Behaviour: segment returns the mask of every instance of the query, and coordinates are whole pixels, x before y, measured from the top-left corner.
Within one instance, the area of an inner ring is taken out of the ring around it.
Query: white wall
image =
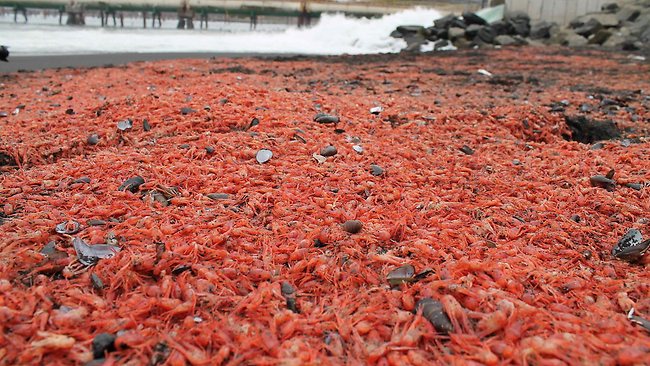
[[[591,12],[599,11],[603,4],[614,2],[612,0],[506,0],[506,5],[508,10],[517,11],[523,11],[528,13],[533,20],[541,20],[552,21],[561,24],[567,24],[576,17]]]

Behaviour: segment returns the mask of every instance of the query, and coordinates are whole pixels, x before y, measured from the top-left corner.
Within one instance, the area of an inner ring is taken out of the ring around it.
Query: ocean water
[[[426,8],[414,8],[376,18],[363,18],[347,17],[342,14],[324,14],[312,27],[300,29],[291,24],[258,24],[256,31],[250,31],[248,22],[210,22],[209,30],[199,30],[197,21],[194,30],[175,30],[176,21],[172,19],[164,20],[162,29],[151,29],[149,20],[147,29],[142,29],[142,18],[125,18],[125,28],[101,28],[99,18],[86,18],[87,25],[83,27],[62,26],[58,24],[58,16],[32,16],[27,24],[13,24],[13,14],[0,15],[0,44],[8,45],[12,55],[93,54],[111,52],[201,52],[281,53],[323,55],[365,54],[399,52],[406,45],[403,40],[390,37],[390,33],[400,24],[432,26],[434,20],[443,15],[438,11]]]

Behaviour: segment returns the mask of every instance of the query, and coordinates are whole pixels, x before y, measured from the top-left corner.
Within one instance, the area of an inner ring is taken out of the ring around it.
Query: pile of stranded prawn
[[[650,362],[650,279],[648,275],[650,151],[647,138],[650,125],[650,66],[617,54],[524,48],[428,55],[397,55],[317,58],[184,60],[136,63],[121,67],[52,70],[3,75],[0,94],[0,364],[73,363],[90,365],[339,364],[420,365],[443,364],[492,365],[641,364]],[[576,115],[579,121],[608,121],[621,135],[604,141],[572,142],[581,127],[564,122]]]

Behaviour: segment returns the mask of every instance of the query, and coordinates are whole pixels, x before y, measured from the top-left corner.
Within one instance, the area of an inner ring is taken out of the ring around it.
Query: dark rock
[[[507,46],[518,44],[517,43],[517,42],[513,37],[506,35],[500,35],[494,38],[494,44],[498,45]]]
[[[486,43],[492,44],[498,34],[498,33],[493,27],[489,26],[483,26],[478,32],[477,37],[481,40]]]
[[[87,144],[90,145],[95,145],[99,143],[99,136],[96,134],[91,134],[87,139]]]
[[[603,121],[597,121],[589,119],[584,116],[566,116],[565,120],[572,133],[569,139],[565,136],[568,140],[581,142],[582,143],[591,144],[597,141],[615,139],[620,137],[621,132],[614,122],[609,120]]]
[[[384,172],[384,171],[380,166],[373,164],[370,167],[370,171],[373,176],[379,176],[383,174]]]
[[[327,157],[333,156],[337,154],[337,148],[331,145],[327,145],[329,146],[323,147],[320,151],[320,155]]]
[[[99,359],[104,357],[105,353],[111,352],[116,350],[115,345],[116,336],[112,334],[106,333],[100,333],[93,339],[92,344],[93,355],[94,359]]]
[[[213,146],[209,146],[205,148],[206,152],[206,153],[210,154],[213,154],[215,152],[215,148]]]
[[[611,13],[617,12],[619,9],[619,5],[616,3],[608,3],[601,6],[601,11]]]
[[[457,27],[450,27],[448,31],[448,38],[453,41],[464,37],[465,35],[465,29]]]
[[[467,27],[467,23],[465,23],[462,19],[456,18],[450,22],[450,28],[454,27],[459,28],[465,29]]]
[[[472,24],[468,26],[465,31],[465,36],[469,39],[473,39],[477,36],[479,32],[483,27],[483,26],[476,24]]]
[[[473,13],[469,12],[463,12],[462,15],[464,21],[468,26],[473,25],[486,25],[488,24],[486,20],[479,16]]]
[[[508,29],[510,35],[519,35],[523,37],[527,37],[530,33],[531,28],[530,25],[530,17],[526,13],[520,12],[513,12],[506,14],[505,19]]]
[[[69,109],[66,109],[65,113],[69,115],[74,115],[75,113],[75,111],[71,108],[67,108]]]
[[[587,38],[592,35],[599,31],[602,27],[602,26],[599,21],[593,18],[592,18],[581,26],[575,29],[575,33]]]
[[[151,126],[147,119],[144,119],[143,122],[143,130],[145,131],[149,131],[151,130]]]
[[[339,118],[338,117],[322,113],[319,113],[314,116],[313,120],[318,123],[325,124],[333,123],[335,124],[339,122]]]
[[[624,51],[636,51],[640,50],[643,46],[643,42],[639,41],[635,41],[634,39],[626,39],[622,44],[621,46]]]
[[[596,44],[601,45],[607,41],[607,40],[612,34],[611,32],[605,29],[601,29],[596,33],[588,40],[588,44]]]
[[[189,107],[184,107],[182,108],[181,108],[180,112],[182,115],[186,115],[198,112],[196,110]]]
[[[504,35],[509,33],[509,27],[507,23],[503,20],[501,20],[491,24],[490,26],[497,34],[498,35]]]
[[[451,43],[447,40],[443,39],[438,41],[437,41],[434,46],[434,50],[439,50],[446,47],[450,46]]]
[[[145,183],[145,182],[143,178],[139,176],[135,176],[126,180],[118,189],[119,191],[123,191],[127,190],[133,192],[133,193],[137,192],[140,186]]]
[[[543,21],[538,21],[531,24],[530,34],[530,38],[535,39],[547,39],[551,37],[550,31],[554,24],[549,22]]]
[[[448,29],[451,23],[455,18],[456,20],[456,16],[452,14],[450,14],[438,19],[434,21],[434,24],[435,28],[442,29]]]
[[[396,30],[394,30],[390,33],[390,37],[395,38],[403,38],[403,34]]]
[[[459,150],[467,155],[472,155],[476,152],[473,149],[466,145],[463,145]]]
[[[605,189],[608,191],[612,191],[614,190],[616,186],[616,182],[612,179],[608,177],[601,175],[595,175],[591,177],[590,178],[590,182],[591,186]]]
[[[408,52],[413,51],[420,51],[420,47],[428,42],[427,41],[427,40],[423,35],[419,34],[415,34],[413,35],[408,35],[404,37],[405,42],[406,40],[407,46],[407,47],[403,50]]]
[[[628,21],[632,22],[636,20],[639,16],[640,15],[640,11],[639,9],[627,6],[619,10],[616,14],[617,19],[621,22],[625,22]]]
[[[405,36],[405,35],[414,34],[424,34],[426,29],[422,26],[416,25],[403,25],[397,27],[396,30],[398,32]]]
[[[358,220],[347,220],[342,226],[343,230],[352,234],[354,234],[358,233],[362,230],[363,226],[362,222]]]

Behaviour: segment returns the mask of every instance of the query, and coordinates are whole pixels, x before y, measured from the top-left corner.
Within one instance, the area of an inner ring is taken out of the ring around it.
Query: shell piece
[[[74,234],[80,231],[81,227],[80,223],[73,220],[68,220],[70,221],[65,221],[56,225],[55,230],[57,233],[62,234]]]
[[[416,280],[414,276],[415,274],[415,269],[411,264],[407,264],[402,266],[395,269],[388,273],[387,277],[388,283],[392,286],[398,285],[402,283],[414,282]]]
[[[383,110],[384,109],[380,106],[377,106],[370,109],[370,113],[376,115],[380,114]]]
[[[319,154],[314,153],[312,156],[319,164],[321,164],[327,161],[327,158]]]
[[[618,242],[612,250],[612,255],[618,259],[634,262],[639,260],[647,251],[650,246],[650,240],[643,241],[642,233],[636,229],[629,229],[626,233]]]
[[[99,259],[108,259],[113,257],[122,249],[117,246],[104,244],[90,245],[81,239],[79,238],[74,238],[72,242],[74,248],[78,257],[79,262],[87,266],[91,266],[97,263]]]
[[[123,131],[125,131],[132,128],[133,126],[133,122],[131,119],[127,119],[118,122],[117,125],[118,130]]]
[[[272,151],[267,149],[262,149],[257,152],[256,157],[257,162],[261,164],[268,162],[272,157],[273,155]]]
[[[364,150],[362,146],[360,145],[354,145],[353,144],[352,149],[359,154],[362,154]]]
[[[421,310],[422,316],[430,322],[439,333],[447,334],[448,333],[453,332],[454,329],[450,319],[444,311],[442,303],[439,302],[430,298],[423,298],[416,303],[415,310],[416,313]]]

